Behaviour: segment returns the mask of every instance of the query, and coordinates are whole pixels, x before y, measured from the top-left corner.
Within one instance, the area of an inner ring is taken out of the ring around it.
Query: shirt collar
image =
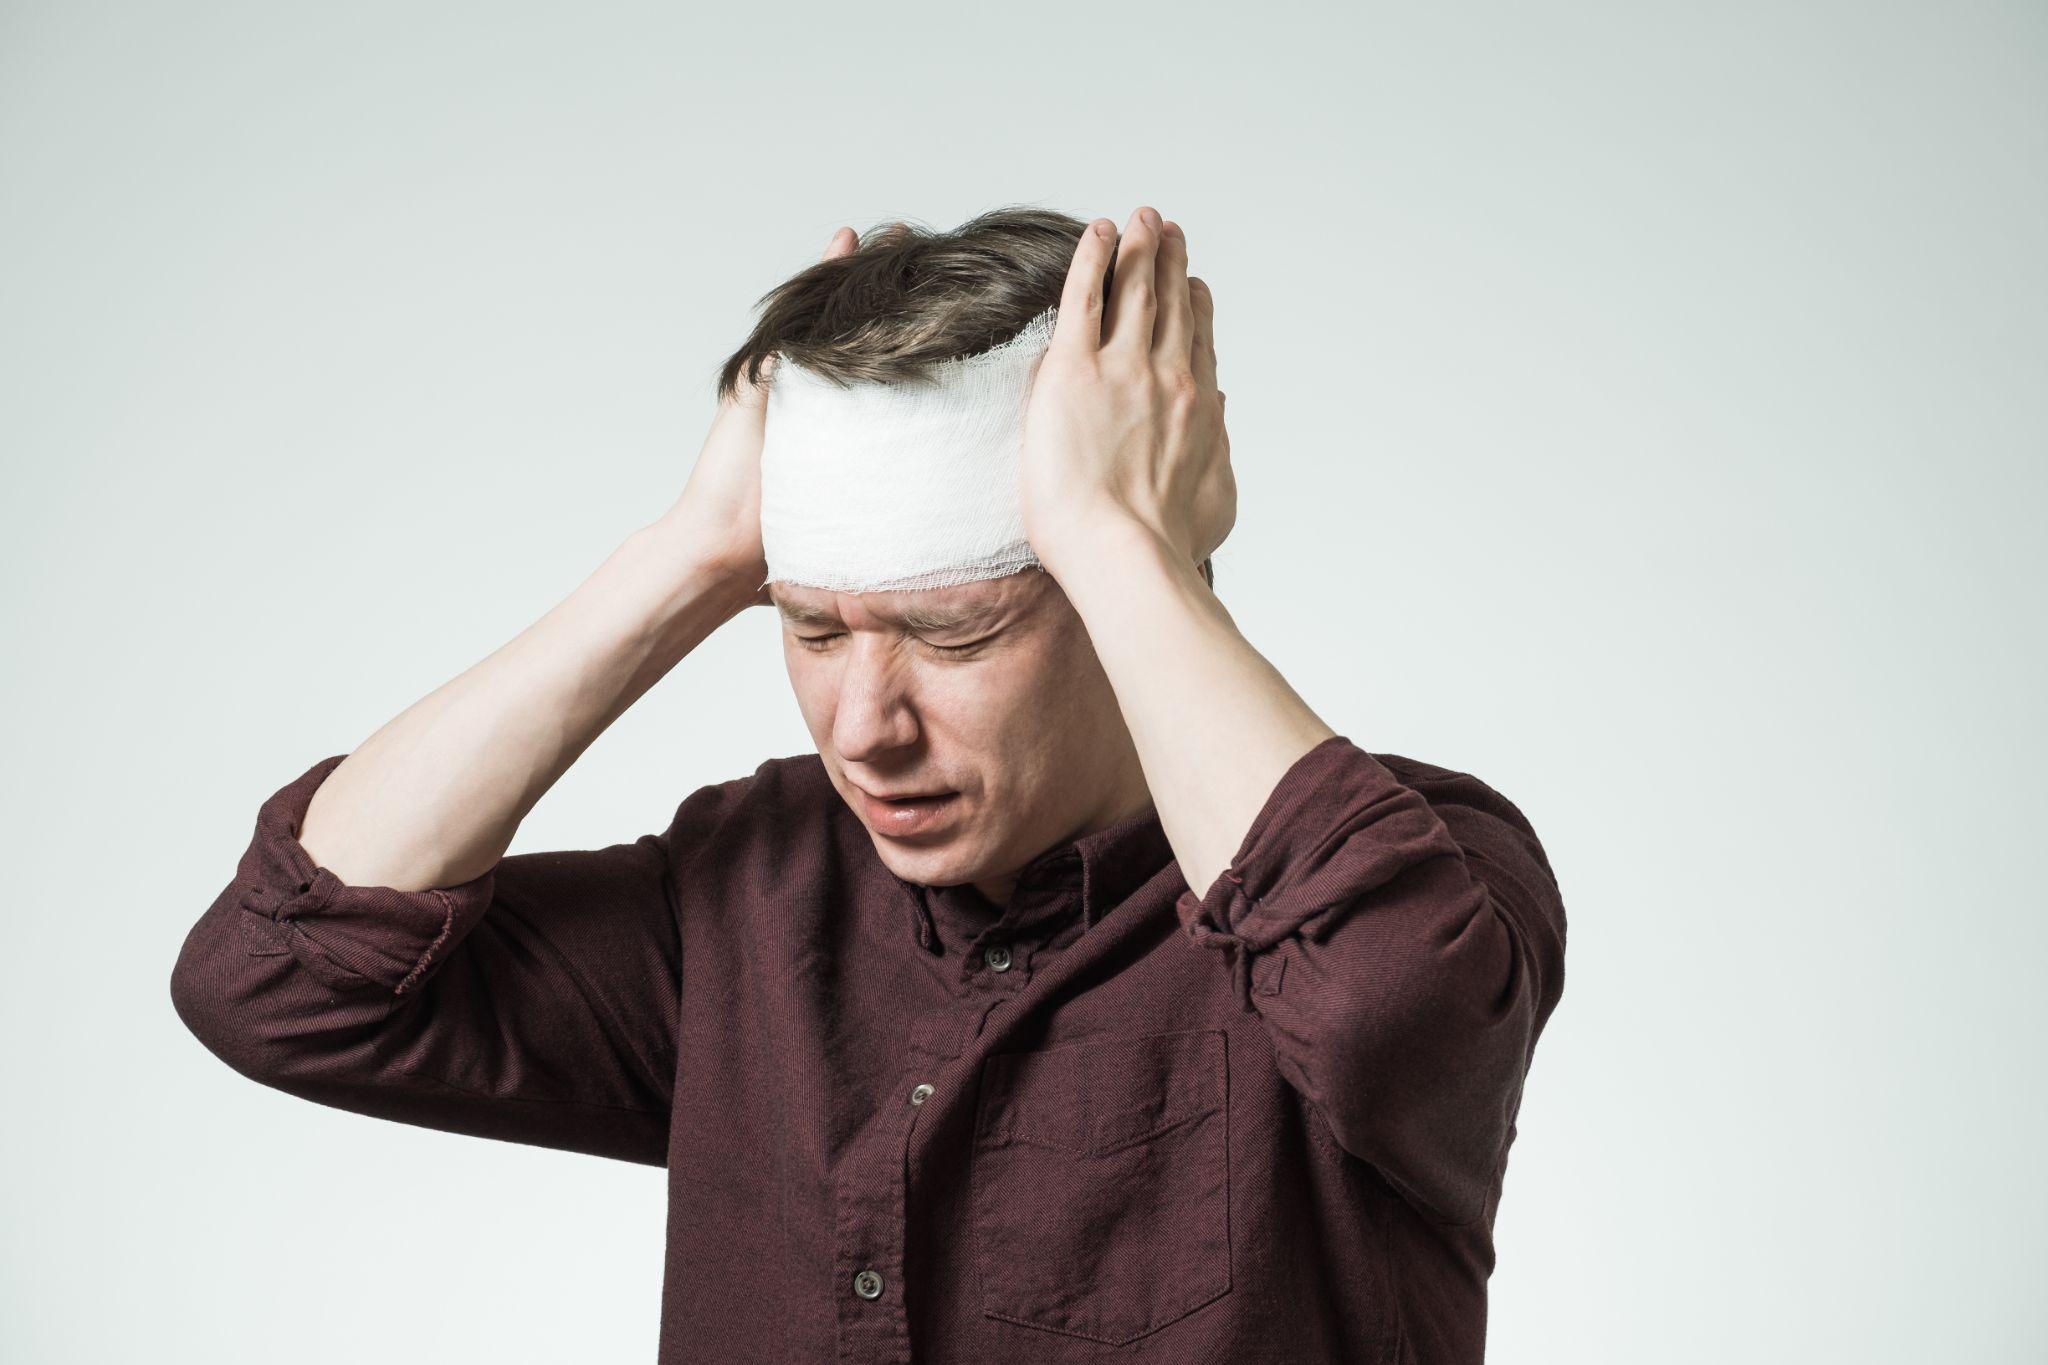
[[[1076,892],[1084,926],[1091,927],[1169,863],[1174,856],[1154,804],[1150,804],[1106,827],[1057,843],[1038,854],[1020,870],[1010,906],[999,911],[1005,920],[1020,918],[1019,903],[1027,894],[1038,891]],[[920,945],[935,953],[940,948],[927,897],[935,892],[988,904],[970,884],[959,887],[932,887],[897,878],[910,893],[914,932]]]

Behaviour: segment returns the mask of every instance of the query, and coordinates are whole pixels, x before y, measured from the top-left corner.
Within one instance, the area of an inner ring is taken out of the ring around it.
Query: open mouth
[[[894,798],[878,797],[861,788],[856,788],[860,793],[868,824],[877,832],[888,836],[901,837],[930,832],[949,820],[958,802],[959,792],[944,792]]]

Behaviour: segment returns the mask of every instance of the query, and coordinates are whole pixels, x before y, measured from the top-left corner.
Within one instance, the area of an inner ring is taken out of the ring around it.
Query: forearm
[[[1166,833],[1187,882],[1200,895],[1228,865],[1280,778],[1301,755],[1334,734],[1243,636],[1194,563],[1185,561],[1165,541],[1135,525],[1112,522],[1077,541],[1055,572],[1081,618],[1120,704]]]
[[[460,884],[490,869],[503,856],[525,815],[601,732],[716,629],[748,604],[753,588],[701,554],[701,541],[668,516],[634,532],[579,587],[518,636],[399,714],[350,752],[313,795],[298,838],[310,857],[345,883],[413,890]]]

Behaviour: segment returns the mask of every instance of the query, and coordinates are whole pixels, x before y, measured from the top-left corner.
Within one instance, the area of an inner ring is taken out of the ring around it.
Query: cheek
[[[925,725],[977,748],[998,739],[1006,728],[1005,719],[1012,709],[1015,680],[1005,674],[1000,665],[992,662],[979,668],[934,667],[917,678],[914,704]]]
[[[970,703],[979,719],[975,727],[996,742],[1024,743],[1038,752],[1083,737],[1065,734],[1076,715],[1087,708],[1061,658],[1043,652],[1020,652],[1013,656],[990,661],[986,668],[976,670]]]
[[[799,653],[800,647],[785,645],[785,662],[791,688],[807,726],[814,735],[829,731],[834,709],[835,684],[828,672],[819,666],[819,661]]]

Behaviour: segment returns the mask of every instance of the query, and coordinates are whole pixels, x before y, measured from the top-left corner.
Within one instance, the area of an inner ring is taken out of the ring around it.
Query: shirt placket
[[[916,1147],[921,1118],[926,1127],[942,1105],[963,1099],[953,1092],[971,1084],[974,1047],[990,1016],[1028,986],[1047,926],[1079,896],[1078,888],[1043,889],[1027,897],[966,943],[959,966],[965,998],[915,1019],[910,1030],[909,1052],[890,1101],[880,1105],[847,1153],[838,1184],[836,1278],[838,1359],[850,1365],[911,1365],[905,1275],[910,1172],[920,1164]]]
[[[909,1174],[920,1122],[960,1084],[957,1066],[996,1000],[987,997],[965,1012],[957,1006],[931,1011],[912,1022],[908,1054],[890,1102],[880,1106],[848,1154],[838,1186],[836,1290],[839,1361],[864,1365],[910,1365],[905,1273]]]
[[[962,981],[974,996],[977,987],[1004,998],[1022,992],[1032,978],[1034,961],[1059,923],[1080,913],[1079,860],[1071,860],[1048,870],[1041,879],[1022,882],[1013,893],[1012,903],[997,920],[970,938],[961,963]]]

